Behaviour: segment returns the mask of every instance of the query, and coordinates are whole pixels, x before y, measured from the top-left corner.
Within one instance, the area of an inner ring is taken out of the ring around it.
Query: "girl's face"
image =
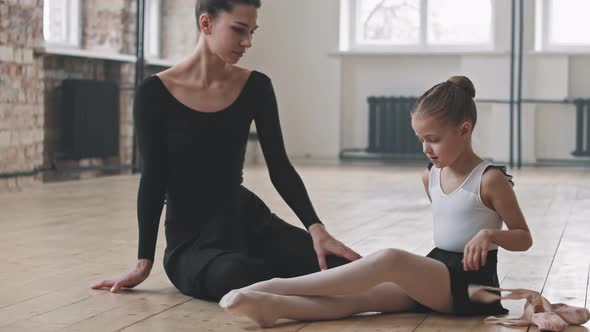
[[[230,12],[223,11],[219,12],[217,16],[211,17],[206,14],[201,14],[201,26],[202,36],[207,39],[208,44],[211,50],[225,62],[229,64],[236,64],[245,53],[247,49],[252,46],[252,39],[255,31],[258,27],[257,23],[258,11],[256,7],[251,5],[238,4],[233,6]]]
[[[412,114],[412,126],[423,147],[423,152],[438,169],[453,164],[470,143],[470,138],[472,126],[471,122],[465,121],[458,125],[453,124],[436,116],[424,114]]]

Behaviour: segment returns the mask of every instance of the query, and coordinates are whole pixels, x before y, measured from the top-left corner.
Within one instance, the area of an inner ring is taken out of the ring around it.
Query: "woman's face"
[[[252,39],[255,31],[258,27],[257,23],[258,11],[256,7],[251,5],[238,4],[233,6],[233,8],[230,12],[222,11],[216,16],[208,19],[206,24],[201,26],[204,36],[207,40],[210,49],[226,63],[233,64],[237,63],[245,53],[247,49],[252,46]]]
[[[464,122],[459,125],[454,125],[448,121],[442,120],[433,115],[412,114],[412,126],[423,147],[423,152],[437,168],[442,168],[453,164],[468,144],[472,126],[470,122]]]

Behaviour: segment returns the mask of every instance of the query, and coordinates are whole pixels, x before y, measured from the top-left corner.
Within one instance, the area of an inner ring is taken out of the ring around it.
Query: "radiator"
[[[62,82],[62,98],[63,112],[62,116],[63,140],[62,148],[65,156],[70,159],[99,158],[118,156],[119,152],[119,87],[116,82],[91,80],[67,79]]]
[[[574,103],[576,107],[576,149],[571,153],[575,156],[590,156],[590,99],[575,99]]]
[[[369,132],[367,152],[372,153],[377,153],[407,155],[417,155],[422,156],[422,147],[411,126],[411,116],[410,112],[415,103],[418,98],[412,97],[368,97],[369,111]]]

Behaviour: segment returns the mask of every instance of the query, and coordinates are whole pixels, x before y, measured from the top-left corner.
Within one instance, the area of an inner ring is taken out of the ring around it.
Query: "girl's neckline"
[[[478,168],[486,162],[484,159],[483,161],[473,168],[470,172],[465,178],[460,185],[451,192],[447,194],[444,190],[442,186],[442,169],[439,170],[438,179],[438,185],[440,190],[444,196],[450,196],[454,194],[460,190],[467,182]]]
[[[168,96],[176,103],[180,105],[185,109],[197,114],[210,115],[214,115],[220,113],[224,113],[232,108],[242,97],[250,82],[255,71],[253,69],[249,74],[246,80],[237,97],[227,106],[219,110],[208,112],[210,111],[203,111],[192,108],[185,104],[173,95],[166,85],[164,83],[162,79],[157,75],[152,75],[160,84]]]

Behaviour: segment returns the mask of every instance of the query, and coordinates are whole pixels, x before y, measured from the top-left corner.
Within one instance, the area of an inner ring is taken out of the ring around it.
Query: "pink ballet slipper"
[[[590,320],[590,313],[588,309],[579,307],[575,307],[562,303],[558,303],[554,304],[551,304],[551,308],[553,312],[554,312],[558,315],[568,323],[574,325],[580,325],[585,323]]]
[[[483,320],[487,323],[500,324],[511,326],[525,326],[531,324],[537,325],[540,330],[555,331],[562,331],[566,329],[568,325],[578,325],[586,323],[590,318],[590,312],[585,308],[570,306],[562,303],[552,304],[538,292],[532,290],[522,289],[506,289],[484,286],[470,285],[468,291],[471,301],[488,303],[498,301],[504,299],[526,299],[524,310],[522,316],[518,318],[499,317],[491,316]],[[506,295],[500,296],[489,291],[505,291],[510,292]]]

